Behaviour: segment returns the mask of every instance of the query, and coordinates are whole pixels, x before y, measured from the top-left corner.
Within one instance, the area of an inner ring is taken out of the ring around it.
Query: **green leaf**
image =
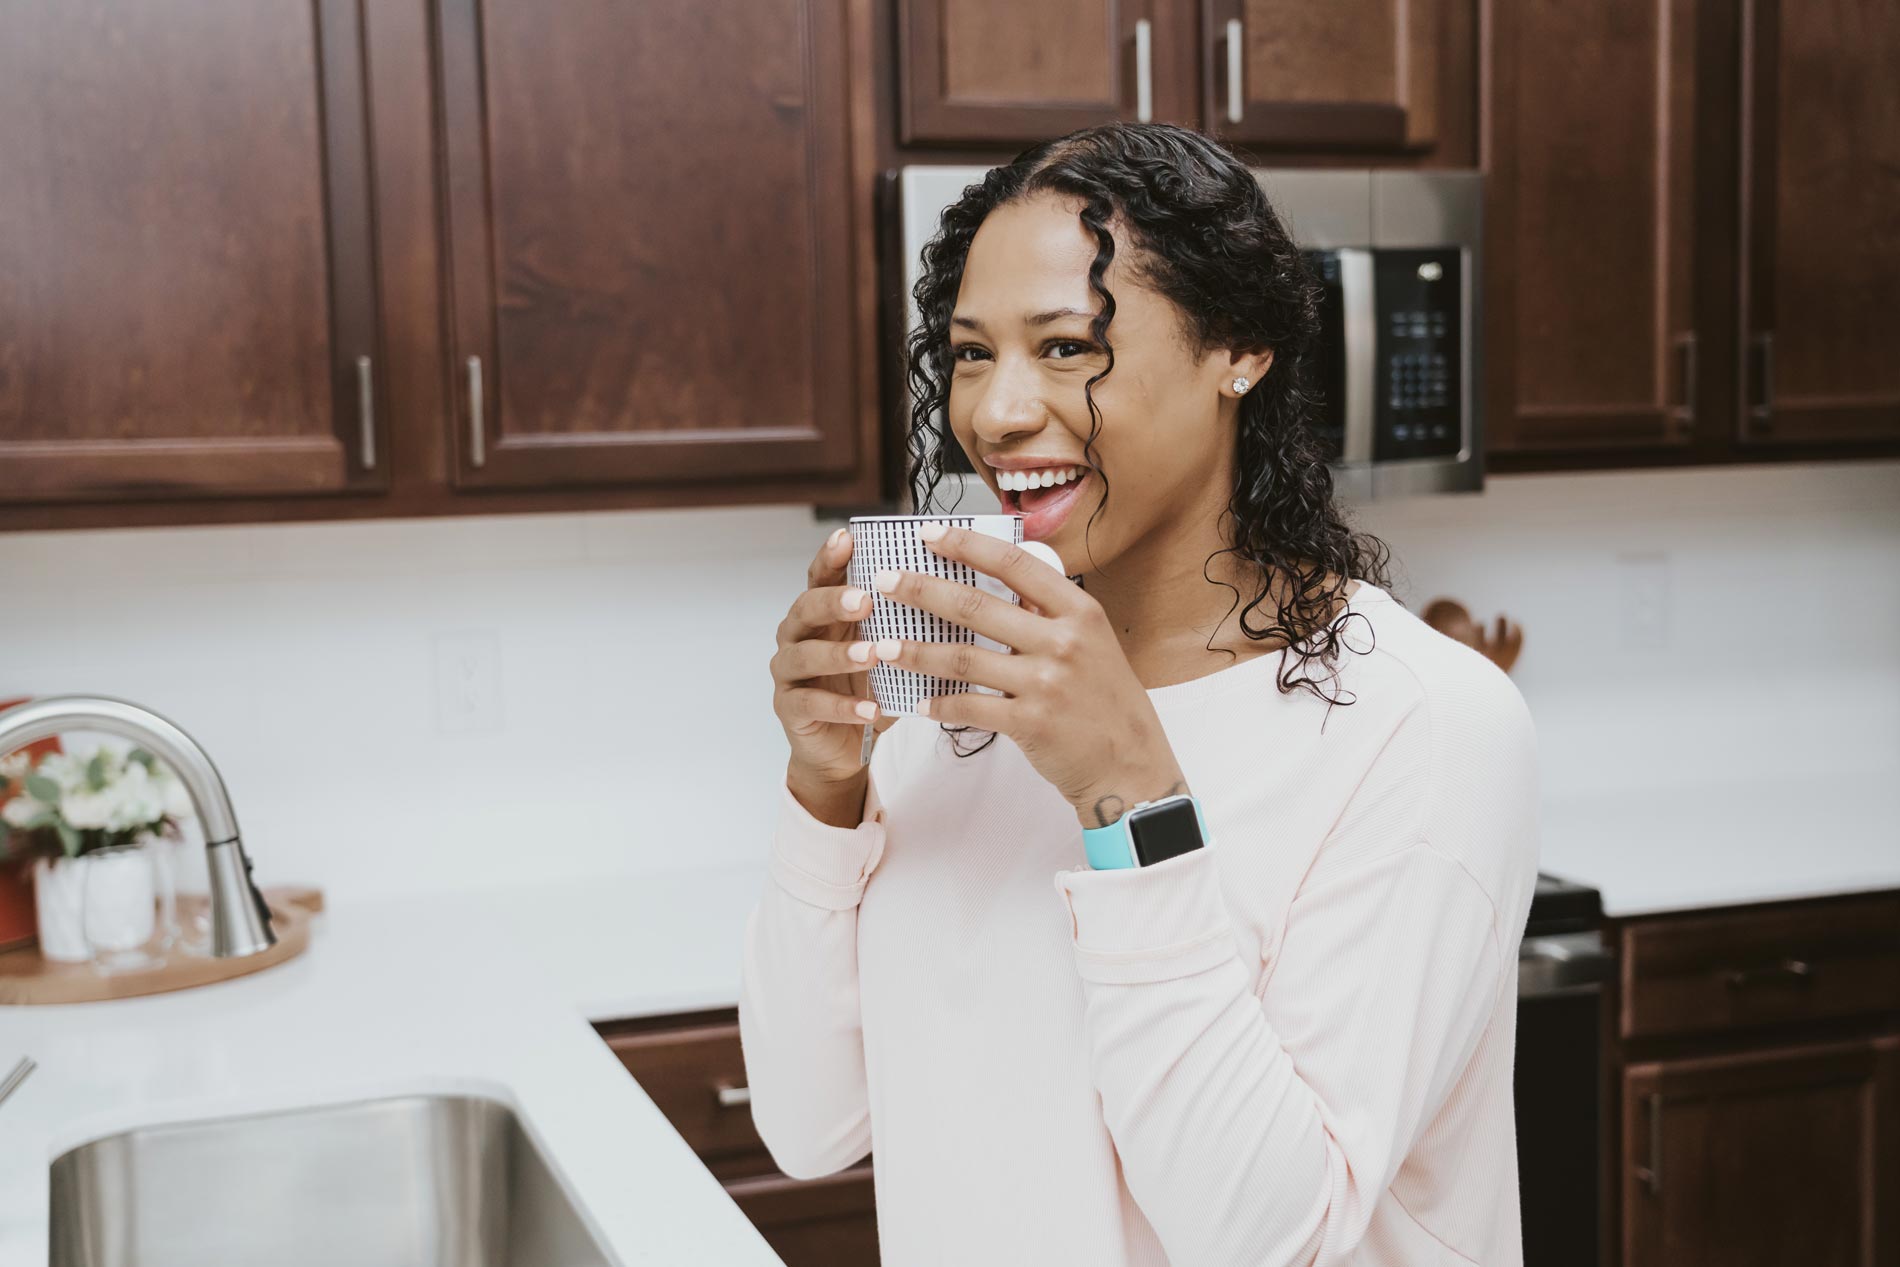
[[[80,855],[80,842],[78,832],[63,820],[54,824],[59,836],[65,853],[68,858],[74,858]]]
[[[49,804],[57,804],[60,799],[60,790],[58,785],[53,779],[37,773],[26,775],[25,783],[28,793],[36,799]]]
[[[149,751],[143,748],[134,748],[128,755],[128,761],[134,761],[144,766],[149,774],[156,775],[158,771],[158,763],[156,757]]]
[[[4,796],[10,792],[11,786],[11,781],[9,777],[0,773],[0,796]]]
[[[102,749],[97,751],[88,763],[86,771],[87,785],[90,791],[97,792],[102,791],[106,784],[106,751]]]

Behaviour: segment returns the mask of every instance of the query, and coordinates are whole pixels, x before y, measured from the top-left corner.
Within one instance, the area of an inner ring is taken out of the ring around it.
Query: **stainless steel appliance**
[[[1255,174],[1323,285],[1322,332],[1315,370],[1322,407],[1316,421],[1342,495],[1351,500],[1480,489],[1482,482],[1481,356],[1477,279],[1481,276],[1480,177],[1476,172],[1262,169]],[[910,166],[886,176],[887,269],[901,274],[903,293],[887,321],[894,343],[916,318],[911,298],[924,244],[936,233],[941,212],[988,169],[974,166]],[[976,513],[996,510],[997,502],[952,440],[945,453],[946,485],[939,492],[938,505]],[[887,448],[901,457],[906,439],[900,431]],[[941,420],[930,443],[944,439]],[[903,416],[892,400],[887,416]],[[903,508],[914,511],[903,489]]]
[[[1601,934],[1601,901],[1597,891],[1540,874],[1519,955],[1519,1000],[1514,1083],[1525,1267],[1602,1267],[1606,1242],[1607,1085],[1602,1056],[1608,1014],[1605,992],[1615,961]]]

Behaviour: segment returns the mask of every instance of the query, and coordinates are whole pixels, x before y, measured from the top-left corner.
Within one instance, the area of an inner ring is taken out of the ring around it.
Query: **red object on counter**
[[[0,861],[0,950],[35,940],[37,934],[31,868],[19,861],[9,858]],[[35,756],[62,751],[58,735],[26,744],[22,750]],[[27,702],[31,697],[0,699],[0,711]],[[0,806],[12,798],[10,793],[0,792]]]

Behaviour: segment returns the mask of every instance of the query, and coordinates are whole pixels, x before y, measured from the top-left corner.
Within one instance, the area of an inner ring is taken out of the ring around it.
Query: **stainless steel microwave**
[[[1316,422],[1341,494],[1349,500],[1477,490],[1482,487],[1482,433],[1479,393],[1480,176],[1475,172],[1261,169],[1255,175],[1322,282],[1322,330],[1315,368],[1320,409]],[[976,166],[908,166],[888,174],[884,183],[887,269],[901,269],[902,301],[891,305],[890,337],[898,343],[916,317],[910,296],[918,275],[922,249],[937,229],[942,211],[988,169]],[[932,442],[948,444],[938,506],[977,513],[996,510],[996,500],[940,424]],[[910,512],[910,490],[900,487],[900,502]],[[886,449],[903,454],[902,436]]]

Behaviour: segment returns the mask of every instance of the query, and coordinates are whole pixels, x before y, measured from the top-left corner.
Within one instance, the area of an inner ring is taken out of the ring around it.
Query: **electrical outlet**
[[[1653,651],[1665,649],[1669,645],[1671,616],[1671,575],[1669,555],[1661,552],[1619,555],[1622,599],[1621,621],[1623,649],[1633,651]]]
[[[434,636],[436,728],[440,734],[492,733],[502,728],[499,645],[497,635],[491,629],[440,633]]]

